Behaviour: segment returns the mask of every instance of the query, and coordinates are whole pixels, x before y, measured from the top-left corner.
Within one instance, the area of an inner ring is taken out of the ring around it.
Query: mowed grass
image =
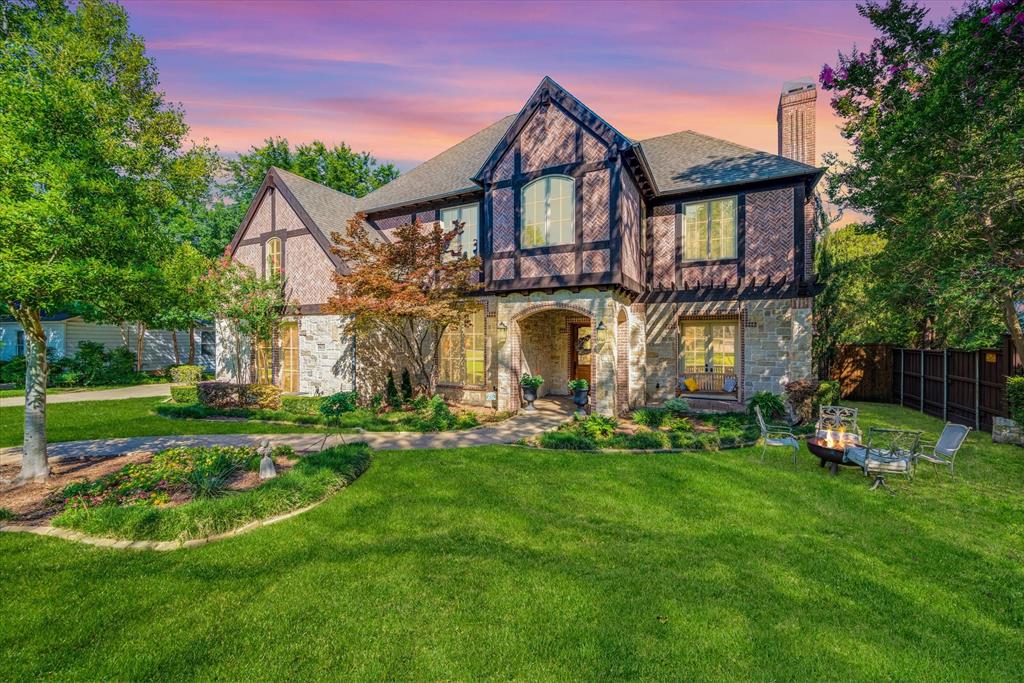
[[[1024,657],[1024,449],[994,445],[981,433],[964,448],[958,480],[924,469],[914,483],[894,482],[898,494],[868,491],[868,480],[849,468],[833,479],[804,451],[796,467],[782,448],[761,465],[758,449],[703,453],[643,455],[543,451],[508,447],[380,453],[358,482],[313,510],[286,522],[209,546],[168,553],[112,551],[28,535],[0,534],[0,574],[5,582],[0,612],[0,668],[5,678],[297,680],[602,680],[615,679],[803,681],[820,680],[1020,680]],[[865,424],[921,426],[936,436],[940,423],[901,408],[863,404]]]
[[[153,408],[165,399],[161,397],[58,403],[47,405],[47,435],[50,442],[137,436],[190,435],[244,433],[290,433],[323,431],[314,426],[274,424],[262,422],[243,422],[172,419],[154,414]],[[21,445],[23,440],[24,406],[0,408],[0,447]]]

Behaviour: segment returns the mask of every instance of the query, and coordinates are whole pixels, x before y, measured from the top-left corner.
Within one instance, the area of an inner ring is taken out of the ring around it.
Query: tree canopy
[[[820,78],[823,87],[835,93],[830,105],[842,120],[841,134],[852,143],[852,159],[829,158],[835,169],[829,183],[830,197],[839,204],[871,214],[874,229],[886,244],[873,264],[879,295],[917,317],[920,342],[931,338],[935,344],[975,346],[992,343],[1000,330],[1010,330],[1019,351],[1024,356],[1024,338],[1012,303],[1024,296],[1024,70],[1024,1],[1002,0],[991,6],[970,2],[940,25],[927,22],[927,10],[904,0],[892,0],[884,5],[871,2],[857,7],[879,33],[868,49],[840,53],[836,64],[823,67]]]

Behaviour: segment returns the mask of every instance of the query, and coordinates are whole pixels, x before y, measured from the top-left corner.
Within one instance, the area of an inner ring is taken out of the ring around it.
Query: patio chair
[[[937,442],[921,444],[922,451],[918,457],[929,462],[936,466],[948,466],[951,477],[954,477],[954,462],[957,454],[972,428],[950,422],[946,424]]]
[[[874,490],[880,487],[889,489],[885,479],[886,475],[901,474],[912,480],[919,452],[921,431],[916,431],[878,428],[870,427],[866,444],[847,446],[844,452],[844,459],[861,467],[865,476],[874,475],[874,480],[870,488]]]
[[[857,423],[858,417],[858,409],[842,406],[827,405],[829,406],[820,406],[818,420],[816,426],[816,436],[825,437],[829,434],[844,433],[855,437],[858,444],[862,439],[862,435]]]
[[[761,461],[763,464],[766,451],[769,446],[790,447],[793,449],[793,459],[794,465],[797,461],[797,454],[799,450],[799,443],[790,428],[784,426],[768,424],[764,418],[759,406],[755,405],[754,409],[756,417],[761,433],[762,445]]]

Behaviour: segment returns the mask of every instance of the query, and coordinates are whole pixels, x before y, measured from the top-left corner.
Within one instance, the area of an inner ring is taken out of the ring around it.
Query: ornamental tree
[[[181,151],[188,129],[181,108],[167,103],[157,87],[158,75],[141,38],[130,33],[125,10],[105,0],[80,0],[71,7],[58,0],[8,0],[0,5],[0,299],[25,331],[27,357],[25,418],[21,479],[44,479],[48,476],[45,418],[48,367],[41,315],[87,304],[102,309],[122,300],[122,289],[156,266],[169,247],[162,217],[196,184],[189,181],[207,170],[195,153]]]
[[[481,286],[475,282],[481,266],[480,257],[466,258],[452,249],[453,242],[463,231],[464,223],[456,221],[451,230],[445,230],[441,222],[424,225],[417,221],[399,228],[392,233],[390,242],[371,234],[365,223],[365,216],[357,215],[348,222],[346,235],[332,233],[333,252],[349,265],[349,274],[335,274],[337,291],[327,304],[328,311],[350,316],[350,327],[358,334],[380,334],[405,355],[424,390],[429,394],[435,393],[439,368],[440,340],[448,326],[464,324],[473,305],[469,296]]]
[[[823,88],[835,92],[831,105],[842,120],[841,134],[852,143],[852,158],[845,162],[830,158],[836,167],[828,187],[832,201],[866,212],[874,218],[873,228],[887,243],[875,263],[880,289],[894,304],[913,300],[921,331],[928,330],[937,344],[981,345],[991,343],[999,329],[1008,329],[1019,352],[1024,358],[1024,335],[1013,302],[1024,297],[1024,108],[1024,0],[1002,0],[993,4],[970,2],[939,26],[926,22],[927,10],[904,0],[892,0],[883,6],[873,2],[857,7],[879,33],[868,49],[839,54],[837,64],[823,67],[820,78]]]

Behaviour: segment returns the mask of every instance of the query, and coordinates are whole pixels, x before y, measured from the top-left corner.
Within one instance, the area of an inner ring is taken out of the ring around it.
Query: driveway
[[[147,384],[119,388],[99,390],[94,391],[85,389],[66,392],[47,394],[47,404],[89,401],[97,401],[138,398],[168,396],[170,395],[170,384],[165,383]],[[0,408],[20,406],[24,405],[24,397],[20,396],[0,398]]]

